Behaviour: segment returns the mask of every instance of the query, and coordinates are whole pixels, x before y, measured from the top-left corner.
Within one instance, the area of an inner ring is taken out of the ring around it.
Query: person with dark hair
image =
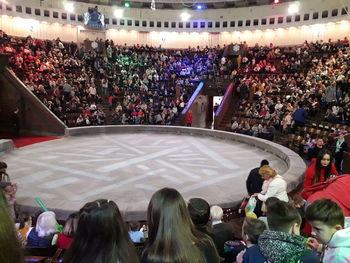
[[[7,186],[8,185],[10,185],[10,180],[9,176],[6,171],[7,171],[7,167],[8,167],[6,163],[4,162],[0,162],[0,187],[3,188]]]
[[[318,155],[320,151],[324,149],[324,140],[321,138],[317,138],[314,146],[308,150],[307,154],[309,162],[310,161],[312,161],[312,159],[317,158]]]
[[[259,236],[258,243],[262,255],[268,259],[266,260],[270,262],[287,263],[293,262],[312,263],[319,263],[319,258],[315,252],[306,248],[306,241],[300,234],[301,217],[295,208],[286,202],[281,201],[277,201],[272,204],[270,204],[267,210],[267,218],[269,229],[265,231]]]
[[[21,212],[18,217],[18,223],[16,223],[16,226],[21,237],[23,247],[24,246],[27,244],[27,236],[32,227],[32,217],[26,212]]]
[[[295,129],[297,129],[299,127],[303,127],[305,124],[307,116],[307,111],[306,111],[301,103],[298,103],[297,105],[297,109],[294,111],[293,116]]]
[[[118,207],[114,201],[104,199],[100,199],[93,202],[86,203],[79,211],[79,217],[77,229],[73,242],[67,251],[64,256],[64,263],[108,263],[112,262],[135,263],[139,262],[136,252],[136,250],[127,232],[127,228],[123,220]]]
[[[306,169],[304,183],[304,188],[308,188],[317,183],[323,182],[330,178],[331,175],[338,175],[338,173],[332,161],[333,161],[332,154],[331,152],[325,149],[325,150],[320,151],[318,155],[316,160],[314,159],[312,164]],[[304,195],[302,197],[306,198]]]
[[[210,206],[207,201],[201,198],[191,198],[188,202],[188,207],[189,213],[193,223],[197,229],[197,230],[202,232],[210,236],[212,235],[212,234],[208,225],[209,220],[210,216]]]
[[[78,222],[79,215],[78,212],[76,212],[71,214],[70,214],[65,223],[62,233],[58,235],[56,244],[58,248],[68,249],[73,241],[76,233]]]
[[[259,193],[262,191],[262,187],[264,180],[260,174],[259,175],[259,170],[262,166],[267,165],[269,165],[269,162],[265,159],[260,162],[260,166],[255,168],[251,170],[247,178],[246,183],[247,193],[248,191],[249,196],[253,195],[255,193]],[[254,211],[258,218],[261,214],[262,201],[258,200],[257,201]]]
[[[18,237],[17,238],[15,228],[14,223],[8,211],[7,202],[6,204],[6,199],[2,190],[0,188],[0,263],[23,263],[24,261]]]
[[[350,228],[344,229],[344,213],[337,203],[329,199],[320,199],[312,203],[308,208],[306,212],[306,220],[311,224],[313,232],[315,235],[316,239],[313,238],[309,239],[309,246],[323,252],[321,258],[323,263],[346,263],[350,262]],[[317,242],[321,242],[321,245]]]
[[[247,249],[243,251],[237,256],[236,261],[238,263],[265,263],[267,259],[261,254],[260,249],[258,245],[258,238],[267,228],[266,224],[261,220],[248,217],[247,216],[244,220],[242,227],[242,237],[246,244]]]
[[[182,196],[177,190],[169,188],[163,188],[153,194],[148,207],[149,238],[148,243],[143,253],[141,262],[146,263],[179,263],[220,263],[220,258],[210,237],[197,230],[193,224],[185,202]]]
[[[265,159],[261,161],[260,166],[251,170],[246,181],[246,186],[249,196],[254,195],[252,194],[257,193],[261,192],[264,180],[259,173],[259,169],[263,166],[265,165],[269,165],[269,162]]]

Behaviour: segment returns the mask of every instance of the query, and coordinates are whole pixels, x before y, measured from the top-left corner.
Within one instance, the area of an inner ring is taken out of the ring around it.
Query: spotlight
[[[199,4],[197,5],[196,6],[197,11],[198,10],[202,10],[203,9],[203,5]]]
[[[64,9],[69,13],[73,13],[74,11],[74,4],[70,2],[66,2],[64,5]]]
[[[183,22],[184,20],[184,22],[189,20],[191,16],[189,13],[185,12],[184,12],[180,14],[180,16],[182,20]]]
[[[114,14],[115,17],[119,19],[121,19],[123,16],[124,10],[122,9],[115,9]]]
[[[131,7],[131,3],[129,2],[125,2],[124,5],[124,7],[129,8]]]
[[[280,0],[274,0],[274,4],[279,4],[280,2]]]

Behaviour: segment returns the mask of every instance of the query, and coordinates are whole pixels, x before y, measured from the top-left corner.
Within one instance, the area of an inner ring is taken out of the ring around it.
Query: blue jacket
[[[27,240],[27,246],[30,247],[38,247],[42,248],[51,247],[52,237],[53,239],[53,234],[49,235],[50,236],[40,237],[39,238],[38,233],[35,228],[32,228],[32,229],[29,234]]]
[[[302,123],[305,123],[307,117],[307,113],[304,108],[300,108],[296,109],[296,110],[293,115],[294,120]]]

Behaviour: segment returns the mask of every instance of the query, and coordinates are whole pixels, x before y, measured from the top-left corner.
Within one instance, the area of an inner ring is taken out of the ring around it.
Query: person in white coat
[[[263,202],[265,202],[268,198],[273,197],[275,197],[282,201],[287,202],[288,202],[287,188],[287,184],[283,177],[277,174],[277,173],[273,168],[268,165],[264,165],[259,169],[259,173],[265,181],[263,185],[263,190],[261,193],[257,193],[253,194],[253,197],[256,197]]]
[[[312,227],[312,232],[315,238],[309,238],[308,243],[309,247],[316,250],[321,253],[322,263],[350,263],[350,228],[344,228],[344,222],[345,220],[343,211],[337,203],[329,199],[321,199],[315,201],[307,208],[306,215],[306,219]]]

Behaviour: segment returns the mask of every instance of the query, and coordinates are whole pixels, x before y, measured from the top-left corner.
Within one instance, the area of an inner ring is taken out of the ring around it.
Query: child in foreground
[[[336,203],[329,199],[320,199],[311,204],[306,211],[306,220],[311,224],[313,233],[316,238],[310,238],[308,245],[312,248],[321,252],[321,258],[323,263],[350,263],[350,228],[344,229],[344,215],[342,210]]]

